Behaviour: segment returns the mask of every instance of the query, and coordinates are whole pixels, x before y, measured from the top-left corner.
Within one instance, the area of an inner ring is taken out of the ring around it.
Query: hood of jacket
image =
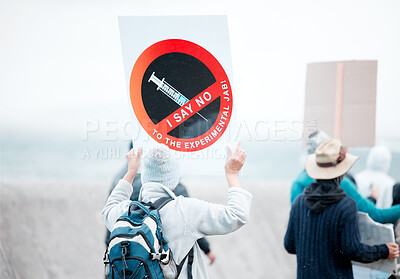
[[[376,146],[370,150],[367,160],[366,167],[371,170],[385,172],[383,173],[388,173],[391,163],[391,153],[389,149],[385,146]]]
[[[334,184],[330,183],[323,183],[317,182],[315,183],[311,183],[308,188],[304,189],[304,197],[306,206],[313,212],[318,213],[323,212],[326,208],[335,203],[338,202],[346,196],[346,193],[344,193],[343,189]]]
[[[163,185],[159,183],[154,182],[150,182],[142,185],[141,190],[140,189],[138,200],[141,202],[153,202],[153,203],[157,200],[162,197],[171,197],[175,200],[176,196],[170,189]]]

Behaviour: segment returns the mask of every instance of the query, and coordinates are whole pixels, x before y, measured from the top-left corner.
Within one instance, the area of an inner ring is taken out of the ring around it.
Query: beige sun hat
[[[318,179],[332,179],[344,175],[351,168],[358,158],[358,156],[353,155],[349,153],[346,153],[346,149],[342,147],[341,141],[337,139],[330,139],[323,143],[316,149],[315,154],[308,155],[306,159],[305,168],[307,173],[311,178]]]

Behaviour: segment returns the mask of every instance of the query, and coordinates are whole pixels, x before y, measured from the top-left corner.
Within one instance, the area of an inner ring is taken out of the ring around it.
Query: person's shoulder
[[[339,205],[340,204],[343,206],[352,206],[356,207],[356,204],[353,198],[352,198],[347,195],[343,198],[343,199],[339,201]]]
[[[340,209],[339,210],[345,213],[344,215],[346,215],[349,213],[353,214],[355,211],[355,213],[358,211],[357,206],[355,202],[351,197],[347,196],[344,197],[344,198],[337,203],[336,202],[336,206]]]
[[[309,186],[309,184],[313,182],[314,180],[308,176],[308,175],[304,169],[303,171],[299,173],[294,181],[293,180],[292,187],[292,191],[294,190],[299,191],[297,190],[301,190]]]
[[[303,193],[301,194],[294,200],[292,204],[292,208],[302,206],[303,203],[304,205],[304,195]]]
[[[303,181],[312,180],[314,179],[310,178],[305,170],[301,171],[298,175],[297,174],[296,181]]]
[[[175,212],[174,214],[176,214],[176,212],[179,212],[182,214],[185,210],[183,209],[187,208],[187,206],[185,200],[189,198],[187,198],[182,196],[178,196],[176,197],[171,199],[161,210],[162,212],[169,211]]]
[[[351,181],[354,185],[356,185],[356,181],[354,177],[351,173],[347,172],[344,177],[344,181],[345,180]]]
[[[186,211],[188,208],[197,207],[200,200],[196,198],[189,197],[185,197],[180,195],[175,198],[174,201],[179,207],[181,210]]]
[[[350,178],[346,176],[345,176],[342,182],[341,183],[341,188],[346,189],[344,188],[351,187],[355,189],[357,188],[356,185],[356,181],[353,177],[354,181]]]
[[[205,211],[204,210],[208,208],[209,203],[205,201],[196,198],[179,196],[169,203],[172,205],[169,209],[174,208],[175,214],[177,213],[181,215],[183,219],[183,220],[187,220],[187,218],[192,218],[189,216],[195,216],[200,214]]]
[[[189,207],[203,203],[208,203],[208,202],[201,200],[197,198],[191,197],[178,196],[174,199],[179,203]]]

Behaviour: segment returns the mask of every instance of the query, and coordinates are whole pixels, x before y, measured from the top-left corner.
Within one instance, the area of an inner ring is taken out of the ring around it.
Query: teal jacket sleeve
[[[313,180],[313,179],[308,176],[305,171],[302,171],[297,177],[293,183],[292,182],[291,191],[291,203],[292,205],[294,201],[299,195],[303,193],[304,189],[308,187],[311,182],[312,184]]]
[[[358,211],[367,213],[374,221],[381,223],[395,223],[400,217],[400,205],[393,206],[387,209],[380,209],[376,208],[374,204],[370,200],[366,199],[359,194],[355,187],[354,183],[349,179],[345,177],[341,184],[341,186],[346,194],[353,199],[356,203]]]

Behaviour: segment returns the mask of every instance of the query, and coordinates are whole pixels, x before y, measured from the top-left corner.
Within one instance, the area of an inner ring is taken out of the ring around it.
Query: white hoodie
[[[229,188],[228,195],[228,205],[213,204],[193,198],[176,197],[174,193],[166,187],[158,183],[147,183],[142,186],[139,196],[139,201],[148,202],[153,202],[162,197],[171,197],[175,199],[166,205],[160,210],[160,216],[163,226],[163,230],[168,242],[175,261],[178,265],[188,253],[194,245],[194,260],[192,270],[193,278],[198,279],[208,278],[207,270],[201,252],[196,240],[208,235],[220,235],[229,233],[238,229],[248,221],[252,196],[249,192],[240,188]],[[132,190],[132,185],[124,180],[120,180],[110,195],[102,212],[107,228],[111,231],[117,219],[128,210],[129,205],[131,201],[129,200]],[[187,274],[186,263],[185,263],[180,274],[179,279],[187,279]]]
[[[368,155],[367,162],[365,170],[355,175],[355,179],[357,183],[358,190],[362,196],[366,198],[371,195],[371,186],[376,185],[379,189],[379,196],[377,200],[376,207],[381,209],[386,208],[390,208],[392,204],[393,200],[393,187],[395,183],[395,180],[387,174],[390,168],[391,162],[391,154],[389,149],[385,146],[377,146],[372,148]]]

